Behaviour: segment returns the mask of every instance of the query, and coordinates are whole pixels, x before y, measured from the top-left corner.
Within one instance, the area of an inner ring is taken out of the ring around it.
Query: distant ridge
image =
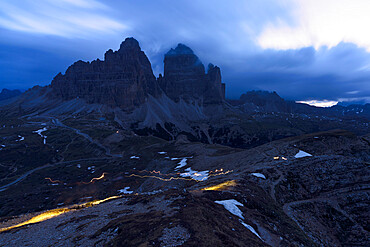
[[[4,87],[0,93],[0,101],[3,100],[9,99],[20,95],[21,93],[21,91],[19,90],[13,90],[5,89]]]

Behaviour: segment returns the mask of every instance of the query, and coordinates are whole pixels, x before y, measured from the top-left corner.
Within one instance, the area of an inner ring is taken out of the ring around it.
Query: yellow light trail
[[[216,169],[215,171],[211,171],[208,173],[212,173],[223,172],[223,171],[222,167],[221,169]]]
[[[227,181],[219,184],[217,185],[206,187],[201,189],[201,190],[206,191],[210,191],[210,190],[214,191],[223,190],[229,187],[233,187],[237,185],[236,181],[234,180],[230,180],[232,181]]]
[[[56,217],[60,215],[68,212],[90,207],[94,206],[113,199],[121,198],[123,196],[113,196],[100,200],[96,200],[89,202],[74,205],[70,207],[60,208],[49,210],[38,215],[34,217],[29,220],[23,222],[9,227],[0,228],[0,233],[6,231],[23,226],[40,222]],[[181,180],[190,181],[201,182],[210,177],[224,175],[234,171],[230,170],[223,172],[223,169],[213,171],[209,172],[215,174],[210,174],[201,180],[197,180],[192,178],[174,177],[167,178],[163,178],[155,176],[145,175],[144,176],[133,174],[125,177],[153,178],[163,181]],[[204,188],[201,190],[220,190],[224,188],[237,185],[236,184],[235,180],[231,180],[214,186]],[[107,173],[105,172],[99,177],[91,179],[89,183],[83,182],[83,184],[87,184],[94,183],[95,181],[103,179]],[[159,171],[144,171],[145,172],[154,173],[168,176],[171,174],[163,174]],[[48,180],[53,183],[63,183],[58,180],[53,180],[50,178],[44,178]],[[177,175],[182,173],[173,173]]]
[[[70,207],[60,208],[49,210],[38,215],[34,217],[29,220],[23,222],[12,226],[1,228],[0,229],[0,233],[3,232],[16,228],[27,225],[41,222],[56,217],[60,215],[71,211],[75,211],[80,209],[85,208],[91,207],[113,199],[121,198],[123,196],[113,196],[100,200],[96,200],[89,202],[74,205]]]
[[[58,180],[52,180],[52,179],[48,177],[44,179],[51,181],[49,182],[53,183],[64,183],[62,181]]]
[[[91,182],[82,182],[82,184],[88,184],[96,182],[95,181],[103,179],[105,176],[105,174],[108,174],[104,172],[100,177],[94,178],[89,181]]]
[[[96,178],[92,178],[89,182],[77,182],[77,184],[86,184],[84,185],[88,184],[93,183],[98,180],[100,180],[106,177],[104,176],[109,173],[104,172],[101,176]],[[49,182],[53,183],[58,183],[63,184],[63,182],[59,180],[52,180],[52,179],[48,177],[44,179],[51,181]]]
[[[168,182],[174,180],[179,180],[192,181],[201,182],[211,177],[223,175],[233,172],[233,170],[228,170],[228,171],[215,174],[210,174],[202,179],[200,180],[198,179],[190,178],[176,177],[164,178],[156,176],[146,175],[142,175],[132,174],[125,177],[131,177],[146,178],[150,178],[159,179],[159,180]],[[191,175],[190,173],[175,173],[178,174],[185,174],[183,175],[189,174],[190,177]],[[192,174],[195,176],[200,176],[201,174],[196,173]],[[170,174],[160,174],[165,176]],[[219,170],[220,171],[224,169]]]
[[[167,178],[163,178],[155,176],[146,175],[140,176],[142,175],[132,174],[125,177],[131,177],[148,178],[153,178],[168,182],[168,181],[177,180],[182,180],[195,181],[199,182],[198,181],[192,178],[173,177]]]
[[[1,232],[7,231],[12,229],[17,228],[22,226],[31,224],[36,223],[50,219],[62,214],[73,210],[74,209],[65,208],[61,208],[59,209],[55,209],[47,211],[30,219],[26,221],[9,227],[1,228],[0,231]]]
[[[233,172],[233,170],[229,170],[225,172],[221,172],[216,174],[210,174],[208,177],[218,176],[223,175],[225,175],[229,173]]]
[[[151,170],[153,171],[144,170],[140,170],[142,171],[138,171],[136,172],[145,173],[143,172],[154,174],[152,173],[164,176],[168,176],[177,175],[184,174],[180,172],[172,173],[162,173],[161,171]],[[220,173],[220,175],[223,171],[222,167],[221,169],[217,169],[214,171],[209,171],[210,175],[212,173]]]

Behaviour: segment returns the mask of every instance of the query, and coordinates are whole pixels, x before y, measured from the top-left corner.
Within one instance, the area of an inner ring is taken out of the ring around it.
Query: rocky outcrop
[[[64,100],[69,100],[77,98],[82,98],[88,103],[95,103],[108,105],[112,107],[118,107],[125,110],[131,110],[146,101],[148,95],[157,96],[161,93],[152,71],[151,64],[147,57],[140,47],[138,41],[133,38],[127,38],[120,46],[119,50],[114,52],[111,50],[106,51],[104,62],[98,59],[91,62],[78,61],[68,68],[64,75],[60,73],[54,78],[51,84],[53,91],[53,96],[61,97]]]
[[[182,44],[179,44],[175,49],[171,49],[165,56],[164,61],[164,77],[160,76],[158,79],[159,84],[168,97],[177,102],[182,99],[188,102],[197,102],[201,104],[217,104],[222,102],[225,98],[225,85],[221,81],[221,75],[220,68],[211,64],[208,67],[208,71],[206,74],[204,66],[200,60],[189,47]]]

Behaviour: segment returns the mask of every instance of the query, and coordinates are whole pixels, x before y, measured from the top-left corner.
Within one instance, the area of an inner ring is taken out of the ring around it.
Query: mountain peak
[[[179,43],[175,49],[171,48],[169,52],[167,52],[166,56],[169,55],[194,55],[194,53],[192,49],[185,45],[181,43]]]
[[[163,90],[172,100],[177,101],[181,99],[191,102],[198,101],[207,104],[219,104],[224,100],[225,88],[221,81],[221,73],[219,68],[211,64],[206,74],[204,66],[198,57],[194,53],[192,49],[180,42],[175,49],[171,48],[166,54],[164,60],[164,77],[159,80],[159,84]]]
[[[126,110],[131,110],[145,102],[148,95],[157,96],[159,93],[159,89],[149,61],[145,54],[141,49],[137,40],[133,38],[127,38],[121,44],[119,50],[115,52],[111,49],[106,52],[104,61],[96,60],[89,62],[78,61],[69,67],[64,75],[58,74],[53,80],[51,84],[54,94],[64,100],[71,100],[77,98],[84,99],[87,103],[94,104],[104,104],[113,107],[119,107]]]
[[[3,100],[18,96],[19,94],[20,96],[21,92],[20,90],[10,90],[5,88],[1,90],[0,95],[0,100]]]
[[[127,38],[122,42],[120,46],[120,50],[138,50],[140,51],[141,49],[139,43],[136,39],[132,37],[129,37]]]

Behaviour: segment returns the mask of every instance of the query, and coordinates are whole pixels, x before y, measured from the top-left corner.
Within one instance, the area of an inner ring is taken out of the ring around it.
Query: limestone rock
[[[208,73],[205,72],[204,66],[200,60],[188,46],[179,43],[175,49],[171,49],[165,56],[164,61],[164,76],[159,78],[158,81],[161,87],[168,97],[175,101],[182,99],[188,102],[198,102],[201,104],[217,104],[222,102],[225,97],[225,86],[221,82],[221,74],[220,69],[216,66],[210,65],[208,69]]]
[[[161,93],[153,74],[150,62],[145,54],[141,49],[137,40],[133,38],[127,38],[120,46],[120,50],[113,52],[111,49],[106,52],[104,62],[98,59],[91,62],[78,61],[69,67],[63,76],[60,72],[54,79],[51,84],[54,94],[64,100],[70,100],[76,98],[82,98],[88,103],[96,103],[108,105],[112,107],[119,107],[125,110],[130,110],[145,102],[148,95],[157,96]]]

